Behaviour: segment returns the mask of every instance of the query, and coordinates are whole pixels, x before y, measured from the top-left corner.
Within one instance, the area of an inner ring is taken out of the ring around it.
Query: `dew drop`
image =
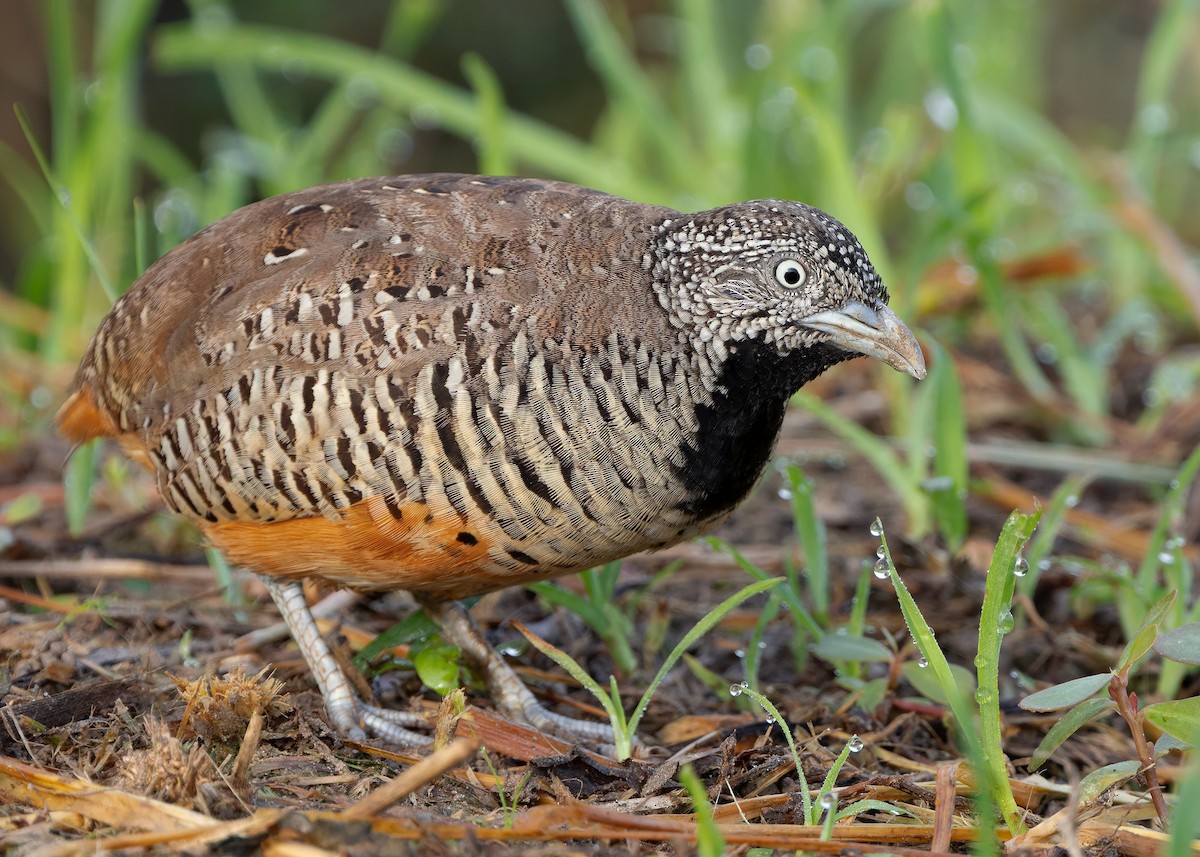
[[[1173,564],[1175,558],[1173,553],[1167,550],[1159,551],[1158,558],[1159,562],[1165,565]]]
[[[823,809],[828,810],[834,806],[836,802],[835,794],[827,792],[820,797],[819,804]]]
[[[786,501],[789,501],[793,499],[793,493],[788,487],[784,487],[779,489],[777,493],[779,498]]]
[[[1030,566],[1027,560],[1022,556],[1018,556],[1014,563],[1013,572],[1018,577],[1023,577],[1028,574]]]
[[[1038,360],[1047,365],[1053,365],[1057,363],[1059,359],[1059,353],[1057,347],[1049,343],[1042,343],[1036,347],[1035,353]]]
[[[890,570],[886,559],[879,558],[874,565],[873,573],[876,578],[882,580],[888,579],[890,575]]]
[[[886,555],[886,551],[885,546],[881,545],[877,548],[876,555],[879,559],[884,559]]]
[[[520,648],[514,645],[509,645],[501,648],[498,653],[505,657],[518,657],[521,653]]]
[[[864,747],[864,741],[856,734],[851,737],[847,745],[850,752],[855,753],[860,752]]]
[[[1073,494],[1066,497],[1064,502],[1067,508],[1073,508],[1077,506],[1080,500],[1079,496]]]
[[[1006,611],[998,618],[998,631],[1002,634],[1008,634],[1013,630],[1015,622],[1012,614],[1010,611]]]
[[[765,722],[769,725],[774,724],[776,721],[774,715],[767,713],[764,718]]]
[[[1145,106],[1138,117],[1138,122],[1142,130],[1147,134],[1155,136],[1161,135],[1171,128],[1174,121],[1174,116],[1171,108],[1164,104],[1158,103],[1153,103]]]
[[[748,67],[757,70],[763,69],[770,65],[772,58],[772,51],[766,44],[756,43],[748,46],[744,52],[744,61]]]
[[[940,128],[948,131],[955,127],[959,118],[957,106],[953,98],[945,89],[936,88],[929,91],[924,98],[924,105],[926,113],[933,122]]]
[[[954,486],[954,482],[951,476],[941,475],[925,479],[921,483],[921,488],[928,493],[934,493],[953,490]]]
[[[744,648],[739,647],[734,651],[735,656],[739,659],[744,659],[746,653]]]
[[[923,656],[917,661],[917,667],[923,669],[928,667],[929,663],[928,659]]]
[[[748,683],[745,681],[741,681],[743,682],[731,684],[729,690],[730,695],[734,697],[740,696],[744,690],[748,689]]]
[[[881,537],[884,533],[884,528],[880,520],[878,519],[871,523],[869,530],[870,534],[875,537]]]

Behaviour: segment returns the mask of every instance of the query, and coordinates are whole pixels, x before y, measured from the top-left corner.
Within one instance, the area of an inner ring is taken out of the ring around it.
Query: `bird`
[[[418,714],[369,704],[357,695],[310,614],[301,583],[306,577],[367,592],[406,589],[483,675],[500,710],[546,731],[597,742],[610,733],[603,724],[572,719],[546,709],[484,639],[459,600],[514,585],[570,574],[642,551],[665,548],[717,527],[748,494],[770,458],[791,394],[835,364],[865,354],[920,380],[927,374],[921,346],[888,304],[889,294],[858,239],[834,217],[804,203],[779,199],[740,202],[689,214],[557,181],[444,173],[350,180],[287,193],[248,205],[199,232],[158,260],[115,302],[86,349],[58,417],[59,431],[74,442],[113,437],[128,456],[152,470],[166,506],[194,522],[207,542],[262,577],[315,677],[332,724],[343,736],[419,747],[429,743]]]

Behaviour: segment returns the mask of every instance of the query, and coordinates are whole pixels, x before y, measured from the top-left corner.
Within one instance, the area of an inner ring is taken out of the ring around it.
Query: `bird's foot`
[[[407,748],[422,749],[432,746],[432,736],[412,730],[416,728],[427,729],[431,726],[425,717],[417,713],[371,705],[354,698],[350,707],[343,706],[336,709],[327,701],[327,710],[335,728],[350,741],[362,742],[372,738],[393,745]]]
[[[429,727],[428,721],[420,714],[370,705],[359,699],[322,636],[307,604],[301,584],[294,582],[285,583],[263,576],[263,581],[275,601],[297,644],[313,672],[333,726],[343,736],[355,741],[365,741],[369,736],[402,747],[424,748],[432,745],[432,737],[412,730]]]
[[[309,608],[301,584],[262,577],[312,672],[322,695],[332,724],[339,733],[353,741],[363,741],[370,737],[403,747],[420,748],[431,746],[433,738],[415,729],[428,729],[430,725],[421,714],[369,705],[359,698],[321,634]],[[463,606],[456,602],[424,605],[427,613],[440,627],[446,639],[460,649],[468,659],[482,669],[496,705],[506,716],[570,741],[587,743],[606,750],[616,743],[612,727],[606,723],[576,719],[550,711],[540,703],[507,662],[489,647]]]

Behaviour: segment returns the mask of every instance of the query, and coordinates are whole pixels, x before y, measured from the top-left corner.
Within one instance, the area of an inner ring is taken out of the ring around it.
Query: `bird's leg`
[[[549,711],[534,696],[511,667],[487,644],[477,626],[463,605],[455,601],[436,603],[420,601],[428,616],[438,624],[447,640],[459,648],[469,660],[483,670],[487,684],[498,707],[511,717],[521,720],[539,729],[575,740],[580,739],[608,744],[614,741],[612,728],[608,724],[574,719]]]
[[[402,746],[423,747],[432,744],[430,737],[408,730],[408,726],[426,726],[427,722],[418,714],[368,705],[359,700],[329,647],[323,638],[307,604],[302,585],[298,582],[283,582],[263,576],[263,580],[315,678],[333,725],[344,736],[356,741],[365,741],[368,732],[382,740]]]

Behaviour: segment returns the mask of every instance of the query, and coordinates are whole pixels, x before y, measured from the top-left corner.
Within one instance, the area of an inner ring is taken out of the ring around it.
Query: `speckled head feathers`
[[[667,282],[662,296],[664,307],[685,327],[692,327],[701,341],[720,340],[727,344],[746,339],[760,339],[786,352],[826,340],[827,334],[800,323],[811,315],[857,303],[874,309],[886,305],[889,295],[859,241],[845,226],[825,212],[802,203],[779,200],[761,200],[725,206],[664,222],[662,229],[661,260]]]

